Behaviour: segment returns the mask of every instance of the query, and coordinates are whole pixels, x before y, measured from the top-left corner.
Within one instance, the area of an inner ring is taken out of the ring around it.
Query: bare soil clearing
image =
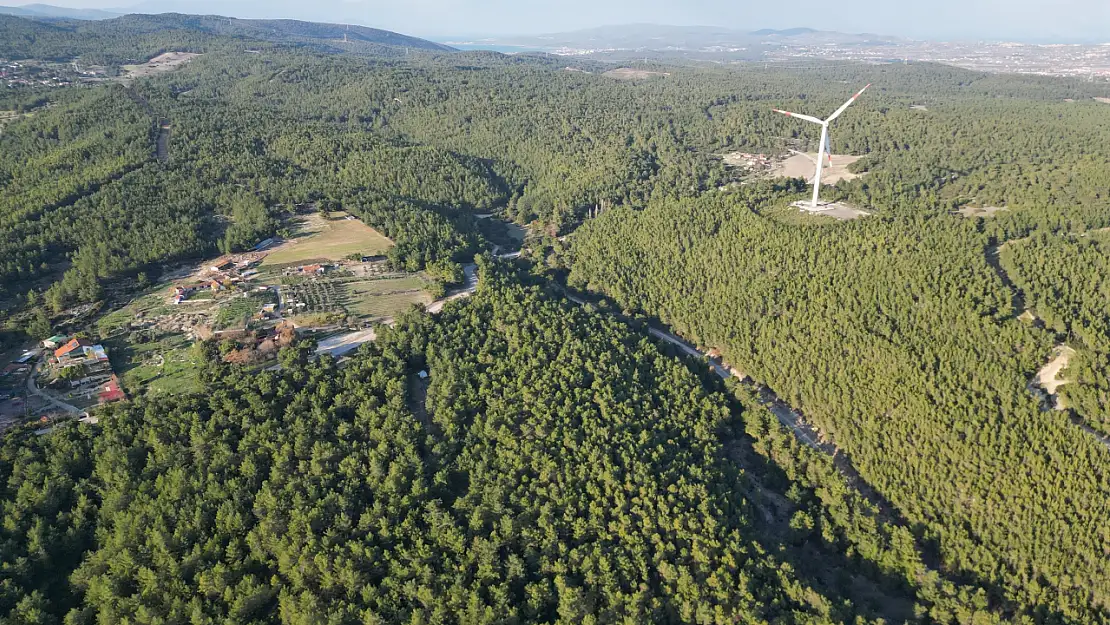
[[[798,153],[776,164],[772,169],[770,176],[775,177],[802,178],[811,183],[814,176],[817,155],[812,153]],[[848,167],[862,158],[858,156],[842,155],[833,155],[832,160],[832,166],[825,169],[822,174],[822,184],[833,185],[842,180],[850,181],[860,176],[848,171]]]
[[[287,265],[315,261],[339,261],[353,254],[358,254],[371,256],[383,253],[393,246],[392,241],[359,220],[343,218],[325,221],[320,215],[312,214],[301,218],[297,228],[296,238],[273,249],[264,260],[263,266]]]
[[[171,71],[200,56],[198,53],[180,52],[166,52],[142,64],[132,65],[126,65],[122,67],[126,78],[141,78],[155,75]]]
[[[618,68],[604,73],[601,75],[620,80],[639,80],[662,76],[669,76],[669,73],[648,71],[646,70],[638,70],[630,68]]]
[[[357,349],[363,344],[376,341],[376,332],[372,329],[366,330],[349,334],[339,335],[319,342],[316,352],[318,356],[326,353],[336,358],[341,357],[346,354]]]
[[[871,214],[844,203],[836,202],[820,202],[817,210],[813,209],[810,200],[795,202],[794,206],[803,211],[815,215],[824,216],[843,221],[849,221],[870,215]]]
[[[1072,358],[1076,356],[1076,352],[1071,347],[1060,345],[1053,352],[1053,360],[1038,372],[1035,382],[1050,395],[1055,396],[1059,387],[1071,382],[1059,377],[1061,372],[1066,369]],[[1058,397],[1055,406],[1057,410],[1065,410],[1063,403]]]
[[[1005,207],[978,207],[966,206],[957,211],[963,216],[967,218],[978,218],[976,217],[990,218],[994,216],[999,212],[1008,211],[1009,209]]]
[[[1107,104],[1110,104],[1110,98],[1106,97],[1095,97],[1093,99],[1099,102]]]

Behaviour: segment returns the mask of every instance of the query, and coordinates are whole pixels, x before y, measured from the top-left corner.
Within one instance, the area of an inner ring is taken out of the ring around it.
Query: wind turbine
[[[821,137],[816,162],[816,170],[812,203],[812,210],[818,210],[818,204],[822,173],[824,166],[824,155],[828,153],[831,161],[831,153],[828,136],[829,124],[837,118],[872,85],[868,84],[851,98],[828,118],[823,120],[810,116],[774,109],[774,111],[792,117],[820,125],[822,129]]]

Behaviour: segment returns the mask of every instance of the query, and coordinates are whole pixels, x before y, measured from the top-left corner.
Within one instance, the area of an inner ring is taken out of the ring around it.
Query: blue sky
[[[926,38],[964,38],[1066,40],[1110,40],[1110,0],[791,0],[787,2],[768,0],[310,0],[40,0],[62,6],[112,8],[134,6],[145,11],[177,10],[184,12],[229,14],[244,17],[282,17],[358,23],[424,36],[491,34],[538,34],[612,24],[645,23],[718,26],[741,29],[809,27],[850,32],[865,32]]]

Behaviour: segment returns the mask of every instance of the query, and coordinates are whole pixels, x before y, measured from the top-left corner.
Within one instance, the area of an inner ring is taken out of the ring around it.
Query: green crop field
[[[278,247],[265,258],[263,266],[291,265],[305,263],[312,261],[338,261],[352,254],[375,255],[382,254],[392,247],[392,242],[377,231],[360,221],[344,219],[325,221],[316,215],[305,217],[300,227],[297,238]]]

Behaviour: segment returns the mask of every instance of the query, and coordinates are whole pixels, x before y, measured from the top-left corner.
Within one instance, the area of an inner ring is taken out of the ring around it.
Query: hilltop
[[[294,20],[263,20],[230,18],[214,15],[203,16],[166,13],[156,15],[134,14],[93,21],[78,19],[44,19],[40,16],[17,16],[0,14],[0,57],[66,60],[81,57],[90,62],[113,65],[146,60],[168,49],[203,51],[211,47],[230,46],[241,48],[244,41],[267,42],[286,45],[306,46],[322,52],[400,56],[411,50],[434,52],[452,52],[452,47],[384,30],[360,26],[306,22]]]

